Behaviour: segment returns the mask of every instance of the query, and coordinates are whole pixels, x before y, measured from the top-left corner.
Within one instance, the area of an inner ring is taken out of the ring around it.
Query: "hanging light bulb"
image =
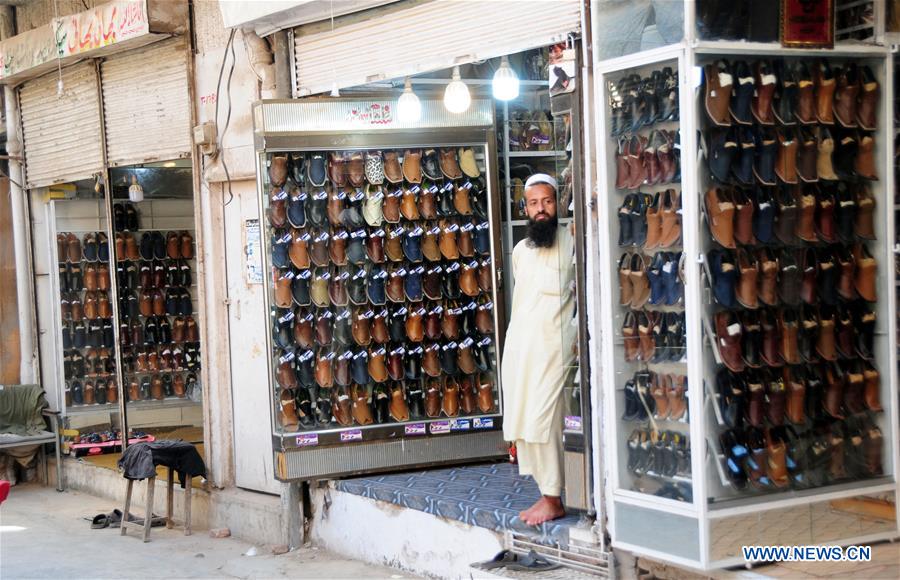
[[[492,82],[492,88],[494,97],[500,100],[507,101],[514,99],[519,96],[519,80],[514,70],[510,67],[508,57],[502,55],[500,66],[494,74]]]
[[[129,200],[132,202],[139,202],[143,201],[144,197],[144,193],[143,189],[139,183],[138,183],[136,175],[132,173],[131,180],[131,184],[129,188]]]
[[[404,91],[399,98],[397,105],[397,113],[399,121],[405,123],[419,121],[421,114],[421,104],[419,99],[413,91],[410,79],[407,77],[405,81]]]
[[[332,82],[332,88],[330,94],[330,96],[336,98],[340,97],[340,95],[338,87],[336,82]]]
[[[451,82],[447,85],[444,95],[444,104],[447,110],[453,113],[461,113],[467,110],[471,102],[471,98],[468,88],[465,83],[461,80],[460,75],[459,67],[455,66],[453,70]]]

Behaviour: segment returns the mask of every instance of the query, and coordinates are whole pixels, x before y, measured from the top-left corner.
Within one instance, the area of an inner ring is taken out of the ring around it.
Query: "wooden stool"
[[[155,484],[156,476],[147,478],[146,510],[143,527],[143,542],[149,541],[153,509]],[[173,516],[174,496],[174,470],[168,466],[166,527],[171,530],[174,526]],[[191,513],[192,477],[187,476],[184,504],[184,536],[191,536]],[[120,535],[126,535],[126,531],[131,503],[134,480],[129,479],[127,485],[126,498],[122,516]]]

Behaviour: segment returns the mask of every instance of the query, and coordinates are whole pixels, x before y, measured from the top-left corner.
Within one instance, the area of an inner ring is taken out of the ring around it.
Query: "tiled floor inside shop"
[[[532,477],[518,475],[517,466],[506,463],[496,463],[355,478],[339,481],[336,486],[340,491],[390,503],[499,532],[512,531],[526,533],[543,543],[567,545],[568,539],[567,529],[578,522],[579,514],[573,514],[544,524],[539,527],[525,525],[518,517],[519,512],[529,508],[541,495]]]

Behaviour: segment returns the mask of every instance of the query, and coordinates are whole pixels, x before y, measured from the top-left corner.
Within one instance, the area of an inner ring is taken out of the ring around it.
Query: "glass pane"
[[[489,192],[482,176],[484,147],[455,147],[447,149],[309,152],[295,151],[262,154],[264,201],[271,331],[275,426],[282,433],[309,432],[348,427],[372,427],[437,419],[497,415],[500,405],[496,376],[495,330]]]
[[[635,53],[680,42],[684,36],[684,4],[682,0],[601,0],[595,3],[598,7],[597,45],[598,57],[603,60]]]
[[[606,75],[608,101],[606,111],[610,133],[608,166],[614,182],[608,184],[607,228],[612,270],[606,274],[615,280],[612,307],[615,336],[615,395],[620,487],[679,501],[692,502],[690,420],[694,419],[688,407],[685,327],[686,323],[681,222],[680,141],[677,61],[668,61]]]

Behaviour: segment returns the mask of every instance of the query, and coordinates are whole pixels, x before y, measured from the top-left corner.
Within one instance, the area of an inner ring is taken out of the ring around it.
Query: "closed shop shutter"
[[[426,0],[407,0],[388,6],[338,19],[333,33],[329,22],[305,25],[295,29],[296,97],[329,91],[334,81],[341,88],[402,77],[545,46],[565,40],[568,32],[580,32],[580,2],[575,0],[495,0],[488,2]]]
[[[63,92],[58,94],[59,73],[54,72],[23,84],[19,95],[26,165],[26,185],[31,188],[86,179],[103,170],[100,106],[96,73],[93,60],[61,69]]]
[[[188,56],[184,39],[180,37],[161,42],[105,60],[101,66],[101,74],[108,163],[110,167],[189,157],[192,149],[191,132],[191,115],[188,79]]]

